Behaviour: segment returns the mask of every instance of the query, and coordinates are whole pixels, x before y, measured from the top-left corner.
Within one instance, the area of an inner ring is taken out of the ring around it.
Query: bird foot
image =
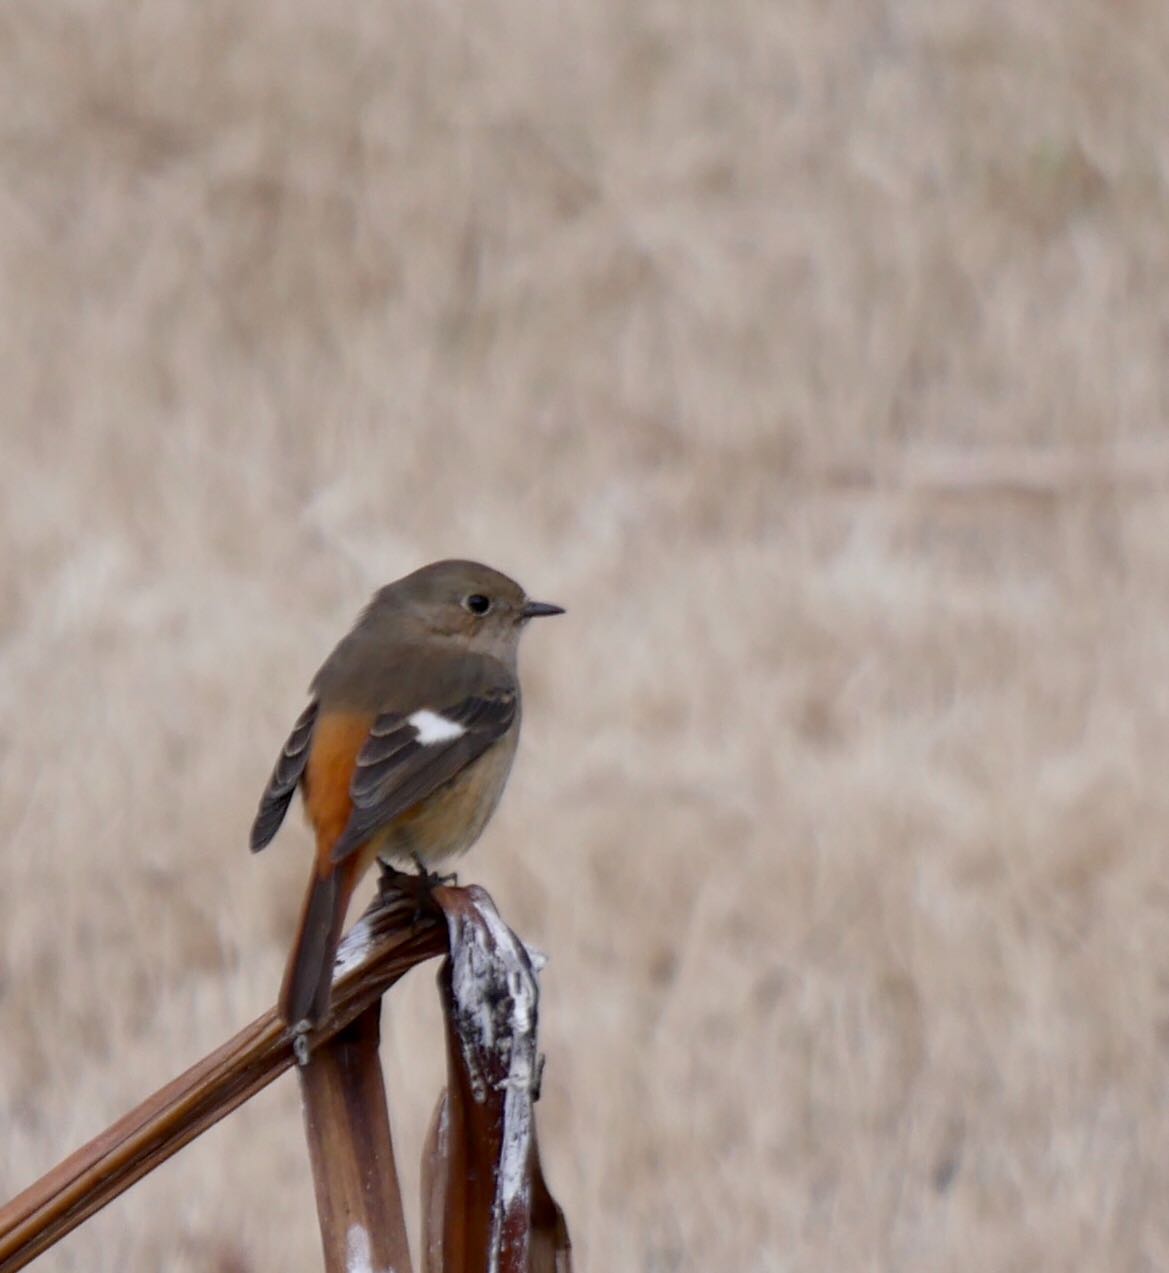
[[[435,890],[440,887],[457,885],[457,876],[453,873],[444,875],[427,869],[417,854],[411,854],[416,869],[417,907],[414,919],[416,924],[427,917],[428,912],[432,915],[436,912],[441,913],[441,909],[434,896]]]

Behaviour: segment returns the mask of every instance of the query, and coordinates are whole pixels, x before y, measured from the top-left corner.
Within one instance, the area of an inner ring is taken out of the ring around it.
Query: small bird
[[[254,853],[274,839],[298,785],[317,840],[316,857],[278,1004],[287,1023],[303,1031],[320,1021],[328,1009],[334,961],[348,905],[359,880],[377,858],[388,865],[413,863],[421,873],[464,852],[477,840],[498,804],[515,755],[521,719],[521,698],[516,666],[519,637],[530,618],[564,613],[560,606],[530,600],[516,581],[472,560],[448,560],[430,564],[380,589],[313,678],[308,705],[294,725],[262,796],[249,841]]]

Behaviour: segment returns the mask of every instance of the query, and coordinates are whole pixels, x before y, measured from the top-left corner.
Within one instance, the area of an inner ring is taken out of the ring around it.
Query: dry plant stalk
[[[541,1061],[537,1052],[538,962],[500,918],[488,893],[478,888],[436,890],[435,898],[447,919],[450,951],[439,975],[447,1033],[448,1085],[436,1108],[423,1156],[423,1256],[425,1273],[571,1273],[570,1245],[563,1214],[547,1189],[539,1163],[533,1106],[538,1094]]]
[[[377,898],[345,940],[338,955],[330,1014],[309,1038],[290,1031],[272,1010],[132,1111],[0,1210],[0,1273],[21,1268],[208,1127],[298,1061],[327,1273],[383,1268],[410,1273],[410,1262],[379,1056],[381,995],[411,967],[448,949],[440,975],[447,1034],[448,1084],[436,1111],[423,1164],[424,1268],[432,1273],[571,1273],[570,1245],[562,1212],[547,1189],[540,1167],[533,1116],[540,1068],[536,1045],[538,990],[533,956],[502,920],[483,889],[439,887],[429,895],[446,920],[446,934],[433,918],[420,918],[421,895],[416,877],[385,874]]]
[[[307,1137],[316,1195],[326,1273],[351,1273],[355,1270],[392,1269],[396,1273],[411,1273],[412,1267],[394,1155],[379,1054],[381,1003],[375,1001],[354,1021],[313,1050],[308,1064],[299,1069]]]
[[[104,1131],[0,1209],[0,1273],[20,1269],[210,1126],[243,1103],[294,1063],[294,1038],[272,1009]],[[403,894],[384,890],[342,945],[330,1013],[315,1033],[318,1040],[328,1040],[372,1006],[410,967],[445,951],[445,933],[432,919],[415,924],[416,902]]]

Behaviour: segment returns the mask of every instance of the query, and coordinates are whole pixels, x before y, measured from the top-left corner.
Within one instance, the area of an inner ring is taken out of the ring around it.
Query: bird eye
[[[473,614],[481,616],[486,614],[491,609],[491,601],[487,596],[480,594],[471,594],[464,599],[463,604],[466,609]]]

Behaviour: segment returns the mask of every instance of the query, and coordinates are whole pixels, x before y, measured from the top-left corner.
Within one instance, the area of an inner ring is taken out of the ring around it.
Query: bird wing
[[[426,797],[474,761],[507,732],[516,718],[517,696],[513,686],[499,686],[468,695],[442,707],[420,707],[410,712],[386,711],[377,717],[358,755],[349,791],[353,807],[346,827],[332,849],[332,862],[340,862],[366,842],[372,833]]]
[[[251,831],[250,844],[252,852],[257,852],[264,848],[274,837],[284,818],[296,787],[302,776],[309,756],[309,746],[318,710],[318,704],[316,700],[310,702],[296,722],[276,764],[261,799]]]

